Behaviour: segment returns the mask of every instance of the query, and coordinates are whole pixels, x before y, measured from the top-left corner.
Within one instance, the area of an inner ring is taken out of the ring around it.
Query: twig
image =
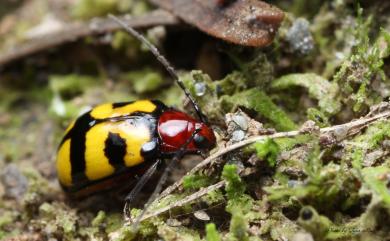
[[[250,144],[269,138],[274,139],[278,138],[291,137],[303,134],[301,131],[295,130],[297,131],[281,132],[268,135],[255,136],[248,139],[231,145],[214,153],[194,167],[193,169],[189,171],[186,175],[191,175],[197,172],[209,164],[215,159],[227,153]],[[344,124],[338,125],[333,126],[320,129],[320,134],[335,133],[341,131],[347,135],[350,133],[355,133],[356,129],[361,129],[371,123],[383,118],[388,118],[390,115],[390,111],[386,111],[370,117],[364,117]],[[184,176],[182,178],[164,190],[161,194],[157,201],[168,195],[182,185]]]
[[[147,219],[153,217],[157,216],[163,213],[176,207],[179,207],[191,202],[209,193],[222,187],[226,184],[225,180],[224,180],[217,183],[202,189],[178,201],[167,206],[147,214],[143,216],[144,217],[140,220],[142,221]]]
[[[61,45],[65,43],[71,42],[86,36],[97,35],[112,32],[123,28],[108,18],[100,18],[98,19],[93,19],[84,23],[74,23],[68,25],[62,29],[30,40],[23,44],[21,44],[10,49],[4,53],[0,54],[0,66],[3,66],[21,58]],[[169,12],[162,10],[157,10],[141,16],[121,19],[128,25],[134,28],[145,28],[158,25],[174,25],[179,23],[179,20]]]

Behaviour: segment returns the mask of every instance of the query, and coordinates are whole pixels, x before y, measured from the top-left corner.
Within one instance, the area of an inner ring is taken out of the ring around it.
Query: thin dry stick
[[[214,153],[197,165],[185,175],[191,175],[197,172],[209,164],[215,159],[225,154],[234,150],[253,143],[259,141],[269,138],[273,139],[278,138],[291,137],[296,136],[303,133],[297,129],[296,131],[282,132],[272,134],[268,135],[255,136],[248,139],[231,145]],[[330,133],[334,133],[343,130],[344,133],[352,131],[363,127],[369,124],[382,118],[388,118],[390,115],[390,111],[386,111],[373,116],[368,118],[364,117],[344,124],[338,125],[333,126],[320,129],[320,134]],[[172,185],[165,189],[157,200],[159,200],[164,197],[168,195],[182,185],[184,177]]]
[[[22,58],[51,48],[56,47],[69,42],[73,42],[83,37],[108,33],[118,30],[122,27],[107,18],[96,18],[84,23],[74,23],[66,25],[63,29],[52,32],[30,40],[24,43],[9,49],[2,53],[0,53],[0,67]],[[162,10],[156,10],[141,16],[127,18],[123,18],[123,21],[130,26],[134,28],[145,28],[160,25],[174,25],[179,23],[179,20],[169,12]]]
[[[217,183],[202,189],[176,202],[157,210],[150,213],[148,213],[142,217],[141,221],[145,220],[149,218],[157,216],[163,213],[176,207],[180,207],[186,204],[196,200],[205,195],[224,186],[226,184],[225,180],[224,180]]]
[[[300,131],[292,131],[288,132],[282,132],[269,135],[256,136],[238,143],[234,144],[223,149],[215,153],[200,163],[191,170],[187,175],[192,174],[196,172],[205,166],[218,157],[223,155],[231,151],[255,142],[269,138],[275,138],[290,137],[298,135],[303,133]],[[372,117],[366,117],[350,122],[343,124],[325,128],[320,129],[321,134],[331,133],[335,133],[339,131],[346,134],[343,136],[348,136],[348,132],[355,134],[356,130],[360,130],[370,124],[381,119],[390,117],[390,111],[386,111],[378,114]],[[189,203],[205,195],[210,192],[218,189],[224,186],[227,183],[223,180],[206,188],[204,188],[178,201],[160,209],[154,211],[145,215],[140,221],[146,220],[146,219],[157,216],[170,210],[176,207],[179,207]],[[165,190],[156,201],[158,201],[169,194],[182,184],[183,178]]]

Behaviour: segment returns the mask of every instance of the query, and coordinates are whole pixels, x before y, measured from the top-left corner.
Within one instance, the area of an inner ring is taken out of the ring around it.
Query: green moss
[[[300,229],[296,222],[292,222],[279,211],[275,211],[265,219],[264,219],[263,223],[260,228],[259,232],[264,236],[268,234],[267,236],[269,236],[271,240],[279,240],[285,238],[290,239],[288,240],[293,239],[294,234],[296,234]]]
[[[13,222],[15,218],[15,213],[11,212],[5,212],[7,213],[3,213],[0,219],[0,229],[3,229],[3,227]]]
[[[218,232],[214,223],[210,223],[206,225],[206,240],[209,241],[220,241],[221,239],[221,238]]]
[[[390,121],[385,120],[375,123],[368,127],[364,134],[359,135],[350,141],[346,143],[346,149],[347,151],[344,157],[348,162],[352,162],[354,166],[359,169],[364,163],[365,158],[367,153],[378,147],[386,138],[390,137]]]
[[[6,240],[6,238],[10,238],[16,235],[20,232],[19,228],[14,228],[13,225],[17,219],[17,214],[19,214],[15,211],[4,211],[6,212],[2,212],[0,218],[0,240]]]
[[[78,218],[75,211],[69,209],[62,204],[58,203],[53,203],[51,204],[47,203],[43,203],[39,208],[39,225],[45,228],[46,232],[53,234],[58,232],[63,238],[63,240],[74,240],[78,236],[77,229],[77,222]]]
[[[134,240],[136,237],[136,233],[132,226],[123,226],[118,230],[111,234],[110,240],[117,241],[127,241]]]
[[[118,0],[81,0],[76,2],[76,3],[71,10],[72,15],[76,18],[83,19],[89,19],[95,17],[101,16],[105,16],[110,13],[115,13],[117,12],[117,8]]]
[[[377,196],[390,210],[390,195],[388,186],[389,184],[388,176],[390,175],[390,169],[387,167],[378,166],[380,167],[370,167],[362,169],[362,172],[364,183],[374,196]]]
[[[217,190],[209,192],[208,191],[207,195],[203,196],[201,200],[206,203],[207,203],[208,206],[212,206],[216,204],[225,202],[225,200],[224,196],[220,190]]]
[[[225,165],[222,173],[222,177],[226,180],[225,190],[228,198],[228,202],[226,206],[226,210],[232,215],[230,222],[229,234],[227,236],[227,240],[248,240],[249,237],[248,232],[249,224],[248,222],[258,216],[252,215],[251,210],[253,206],[253,199],[249,196],[245,194],[246,187],[237,172],[237,166],[229,164]]]
[[[267,59],[267,55],[261,52],[254,56],[254,59],[248,62],[243,64],[242,69],[242,73],[244,78],[237,78],[235,81],[237,84],[238,80],[245,82],[245,89],[254,87],[261,88],[266,88],[270,82],[274,80],[274,72],[273,68],[274,68],[273,64]]]
[[[201,241],[200,236],[197,232],[185,227],[171,227],[167,225],[163,224],[161,225],[160,225],[158,230],[158,234],[163,240],[172,241],[178,240],[189,241]]]
[[[112,48],[116,50],[122,50],[127,48],[131,46],[137,46],[137,48],[139,48],[141,44],[133,37],[128,34],[127,32],[123,31],[118,31],[114,33],[111,43]]]
[[[99,211],[95,218],[93,219],[91,224],[93,224],[91,225],[96,227],[100,226],[103,222],[104,224],[104,222],[106,218],[106,213],[103,211]]]
[[[276,90],[287,90],[295,86],[299,86],[305,88],[308,92],[310,96],[318,101],[318,106],[320,110],[328,115],[331,115],[336,113],[341,109],[340,100],[338,97],[338,86],[334,83],[330,83],[329,81],[322,77],[313,73],[307,73],[303,74],[289,74],[281,77],[277,79],[272,82],[272,87]]]
[[[263,188],[269,193],[269,200],[278,205],[280,205],[291,199],[295,199],[300,200],[300,202],[309,204],[322,212],[332,212],[345,210],[348,207],[358,202],[355,197],[359,190],[355,183],[357,180],[353,171],[347,169],[346,166],[330,163],[323,165],[318,150],[312,152],[308,157],[305,167],[303,165],[304,171],[307,176],[305,179],[291,186],[289,182],[279,185],[272,186]]]
[[[323,1],[319,0],[296,0],[298,1],[294,1],[290,7],[291,8],[291,12],[295,14],[297,16],[302,16],[313,17],[319,10],[322,6],[323,5]]]
[[[104,220],[104,224],[106,225],[105,230],[106,233],[110,233],[114,231],[119,229],[123,224],[123,217],[122,213],[113,213],[111,214],[107,214]],[[98,219],[98,220],[100,219],[99,216],[101,217],[104,215],[100,216],[99,213],[100,215],[100,211],[97,216],[96,216],[94,220]]]
[[[254,148],[254,149],[258,158],[261,160],[265,160],[267,161],[269,166],[274,167],[275,167],[277,157],[280,151],[280,149],[278,145],[273,139],[268,138],[264,140],[257,142],[251,146]]]
[[[49,77],[49,86],[52,91],[61,95],[62,96],[73,96],[77,95],[81,93],[93,84],[99,81],[96,77],[74,74],[71,74],[67,75],[53,75]]]
[[[337,82],[341,89],[342,94],[346,97],[346,100],[352,100],[354,104],[352,109],[356,112],[362,111],[363,107],[366,108],[374,103],[378,102],[380,93],[379,93],[371,87],[371,83],[375,78],[379,78],[384,82],[386,82],[387,78],[382,68],[384,64],[383,59],[383,53],[388,52],[389,41],[387,44],[386,48],[384,51],[379,41],[372,45],[370,43],[369,35],[373,17],[372,15],[368,17],[364,18],[362,14],[362,10],[361,7],[358,11],[357,23],[359,27],[355,29],[354,35],[357,43],[352,50],[350,57],[342,63],[340,70],[334,75],[334,81]],[[388,34],[382,31],[383,40],[388,41],[390,38],[385,38]]]
[[[132,16],[136,16],[144,14],[150,10],[150,6],[147,1],[131,0],[119,0],[118,5],[118,11],[125,13],[129,13],[130,12]]]
[[[364,134],[358,136],[353,140],[356,142],[365,145],[366,150],[367,149],[371,149],[377,147],[385,138],[390,137],[390,121],[386,120],[375,123],[368,127]]]
[[[138,94],[142,94],[155,91],[159,89],[163,83],[164,81],[162,77],[159,72],[153,71],[153,70],[149,68],[144,68],[146,69],[129,72],[128,72],[122,75],[122,79],[131,82],[131,85],[136,93]]]
[[[113,34],[112,42],[111,40],[111,45],[114,50],[117,50],[118,53],[124,53],[129,59],[133,60],[140,59],[146,51],[142,51],[141,47],[142,45],[138,40],[124,31],[118,31]]]
[[[225,189],[229,200],[234,200],[238,198],[243,194],[244,194],[246,188],[245,185],[237,173],[237,167],[234,165],[225,165],[222,173],[222,177],[227,181]]]
[[[185,176],[183,182],[183,187],[186,189],[199,189],[199,188],[208,186],[212,184],[212,178],[208,176],[204,175],[195,174],[193,175]]]
[[[281,131],[285,131],[289,130],[298,129],[294,122],[290,119],[286,113],[273,103],[271,99],[263,91],[256,89],[249,89],[251,90],[244,91],[231,96],[224,96],[221,98],[222,106],[227,113],[233,110],[238,107],[244,107],[256,111],[260,117],[265,118],[266,120],[271,122],[271,126]]]
[[[230,222],[229,234],[228,235],[228,240],[247,241],[249,240],[249,236],[247,232],[247,231],[249,227],[248,221],[246,220],[244,215],[238,210],[236,210],[232,216]]]
[[[326,127],[330,125],[329,121],[328,116],[321,111],[315,108],[308,108],[307,111],[307,118],[310,120],[314,121],[318,127],[322,128]]]

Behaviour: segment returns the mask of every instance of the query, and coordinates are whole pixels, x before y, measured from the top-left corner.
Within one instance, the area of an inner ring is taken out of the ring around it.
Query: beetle
[[[212,129],[207,123],[207,119],[178,76],[173,68],[151,43],[133,29],[129,28],[116,17],[110,16],[120,24],[130,33],[148,46],[151,51],[166,68],[190,100],[197,114],[198,120],[185,113],[168,106],[157,100],[140,100],[131,102],[109,103],[97,106],[77,118],[67,129],[58,149],[56,162],[58,177],[60,184],[66,192],[75,197],[84,197],[96,192],[103,191],[117,185],[122,185],[124,181],[139,175],[143,175],[136,186],[125,199],[127,206],[154,172],[162,160],[169,158],[179,159],[186,153],[201,153],[210,149],[216,145],[216,139]]]

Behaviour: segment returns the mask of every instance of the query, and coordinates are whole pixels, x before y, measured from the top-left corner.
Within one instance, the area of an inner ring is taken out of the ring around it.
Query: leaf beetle
[[[215,146],[216,140],[214,133],[208,124],[207,119],[176,73],[174,69],[160,52],[141,35],[115,17],[109,16],[120,24],[131,34],[149,47],[151,51],[164,66],[190,100],[197,114],[198,120],[185,113],[170,107],[157,100],[140,100],[131,102],[109,103],[97,106],[80,116],[68,127],[58,148],[56,164],[58,177],[60,184],[66,192],[75,197],[82,197],[120,185],[130,178],[141,175],[141,178],[125,200],[125,217],[129,217],[128,206],[153,174],[162,160],[169,158],[179,159],[184,155],[190,153],[200,153],[209,150]],[[163,183],[162,177],[154,192],[159,192]]]

